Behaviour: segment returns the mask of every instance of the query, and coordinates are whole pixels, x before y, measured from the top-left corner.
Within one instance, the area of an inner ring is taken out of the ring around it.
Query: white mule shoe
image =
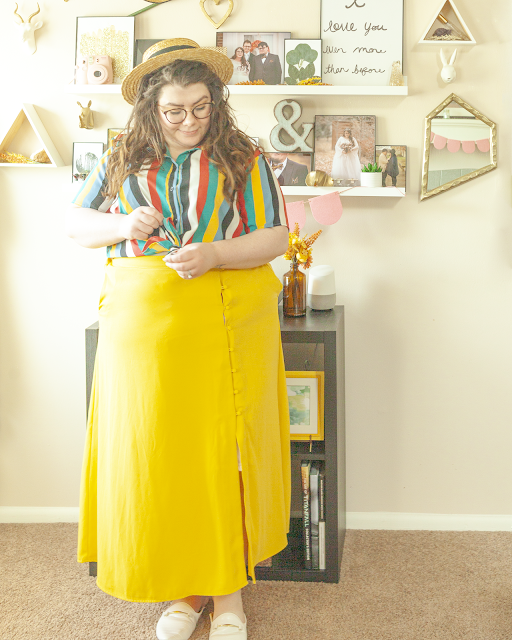
[[[209,636],[210,639],[229,640],[247,640],[247,622],[243,623],[237,615],[232,613],[225,613],[220,615],[214,621],[212,613],[210,614],[211,628]]]
[[[205,607],[198,612],[185,602],[181,601],[173,604],[164,611],[157,624],[156,633],[158,640],[188,640],[194,631],[198,621]]]

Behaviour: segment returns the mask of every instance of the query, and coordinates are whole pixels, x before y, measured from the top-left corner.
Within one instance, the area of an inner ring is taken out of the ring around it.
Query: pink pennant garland
[[[465,153],[473,153],[475,150],[475,141],[462,141],[462,148]]]
[[[343,210],[339,192],[335,191],[327,194],[308,199],[314,219],[321,224],[326,225],[331,225],[337,222],[341,217]]]
[[[294,202],[290,202],[286,203],[286,210],[289,227],[292,231],[296,222],[299,224],[299,228],[302,229],[304,226],[306,221],[305,202],[303,201],[298,201]]]
[[[447,138],[436,134],[433,143],[435,148],[439,150],[443,149],[446,145],[447,141]]]
[[[447,146],[448,151],[452,153],[455,153],[459,151],[461,145],[461,141],[448,139]]]
[[[480,152],[484,152],[485,153],[489,152],[490,148],[490,140],[487,138],[480,140],[476,141],[476,144]]]

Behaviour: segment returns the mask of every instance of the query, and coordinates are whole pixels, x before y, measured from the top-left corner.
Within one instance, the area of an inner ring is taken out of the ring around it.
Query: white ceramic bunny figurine
[[[456,58],[457,48],[453,53],[449,62],[448,62],[443,50],[441,48],[440,53],[441,60],[443,64],[443,67],[441,71],[441,78],[445,83],[449,83],[453,82],[456,78],[456,71],[454,67],[454,63]]]

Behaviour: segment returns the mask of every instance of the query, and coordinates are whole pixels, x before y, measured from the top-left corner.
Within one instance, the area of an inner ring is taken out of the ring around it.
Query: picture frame
[[[389,86],[393,62],[399,62],[403,71],[404,13],[404,0],[351,0],[341,3],[336,0],[321,0],[320,16],[320,32],[322,36],[322,77],[324,82],[338,86]]]
[[[121,84],[123,80],[133,68],[135,39],[134,40],[135,16],[117,16],[103,17],[85,16],[77,17],[75,59],[75,65],[81,68],[83,59],[88,59],[94,55],[108,55],[112,59],[113,77],[113,84]]]
[[[314,129],[314,169],[323,171],[332,177],[335,186],[360,186],[360,176],[362,166],[375,162],[376,117],[372,115],[338,115],[330,116],[316,115]]]
[[[107,146],[106,148],[108,149],[112,147],[115,139],[118,135],[122,134],[125,130],[124,128],[108,128],[107,131]]]
[[[72,167],[72,182],[75,183],[84,181],[92,169],[96,166],[104,151],[104,142],[73,142]]]
[[[144,53],[148,48],[157,43],[165,39],[166,38],[161,38],[157,39],[139,39],[135,40],[133,63],[134,67],[141,63],[142,63]]]
[[[296,153],[274,152],[269,152],[265,154],[271,167],[275,173],[281,186],[306,186],[306,176],[311,172],[312,158],[312,153]]]
[[[384,187],[394,186],[406,190],[407,157],[407,145],[376,145],[375,150],[375,161],[383,168],[382,182]],[[394,150],[397,159],[396,163],[398,167],[398,175],[395,176],[396,180],[393,180],[393,175],[387,173],[383,165],[384,159],[380,159],[381,154],[385,151],[390,152],[392,148]]]
[[[324,371],[286,371],[286,378],[290,415],[290,439],[299,441],[324,440]]]
[[[309,79],[315,76],[321,78],[322,70],[322,39],[300,39],[290,38],[285,40],[284,45],[284,59],[285,63],[284,80],[285,84],[291,85],[295,85],[302,81]]]
[[[262,80],[269,85],[275,85],[284,84],[284,41],[291,38],[291,32],[218,32],[216,36],[216,47],[226,47],[228,57],[233,61],[233,76],[227,84],[234,85],[244,82]],[[264,63],[261,62],[260,53],[267,56]],[[268,47],[260,50],[259,46],[266,43]],[[240,55],[240,48],[244,53],[244,61]],[[249,42],[250,48],[246,46]]]

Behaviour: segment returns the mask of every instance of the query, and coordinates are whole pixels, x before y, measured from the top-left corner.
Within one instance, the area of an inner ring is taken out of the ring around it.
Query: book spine
[[[319,570],[326,570],[325,538],[325,475],[323,469],[321,469],[319,475],[319,528],[318,532],[319,538]]]
[[[312,569],[319,569],[319,462],[315,462],[311,464],[310,475],[310,510],[311,532],[312,564]]]
[[[310,502],[309,477],[311,462],[303,461],[301,467],[302,489],[303,530],[304,540],[304,565],[305,569],[312,569],[311,544],[311,533],[310,510]]]

